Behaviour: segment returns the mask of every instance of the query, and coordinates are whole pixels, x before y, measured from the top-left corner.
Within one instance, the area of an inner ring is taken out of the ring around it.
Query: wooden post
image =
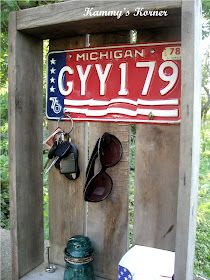
[[[177,219],[176,248],[175,279],[178,280],[182,279],[189,280],[193,279],[194,250],[195,246],[196,219],[197,197],[198,178],[199,170],[200,128],[201,110],[200,111],[201,76],[200,58],[201,22],[201,5],[200,0],[184,1],[182,3],[182,118],[180,136],[180,154],[179,177],[179,191],[178,196]]]
[[[42,101],[43,97],[42,78],[42,41],[21,33],[17,31],[16,24],[16,13],[10,14],[9,29],[9,145],[10,203],[11,225],[12,255],[13,279],[17,279],[43,262],[43,246],[44,242],[43,231],[43,216],[42,169]]]
[[[86,138],[88,134],[86,124],[77,122],[72,133],[72,139],[78,146],[80,157],[80,165],[81,171],[80,178],[73,182],[60,175],[58,170],[54,169],[51,171],[49,178],[49,197],[50,229],[51,258],[53,262],[63,265],[63,250],[69,237],[76,234],[85,234],[90,238],[96,251],[95,256],[95,272],[97,276],[112,279],[117,278],[117,266],[121,256],[125,253],[128,248],[128,193],[129,171],[129,126],[127,125],[92,123],[89,124],[89,138],[90,152],[93,147],[97,139],[106,131],[115,135],[121,140],[123,147],[123,159],[117,166],[107,171],[112,177],[114,181],[113,191],[108,199],[99,203],[88,203],[86,209],[83,194],[85,170],[87,164],[86,160],[88,152]],[[91,46],[102,45],[107,45],[113,43],[120,43],[129,42],[129,31],[125,33],[122,32],[109,34],[90,35],[90,42]],[[54,40],[50,40],[50,50],[62,50],[82,47],[85,42],[84,37],[79,37]],[[51,133],[56,127],[58,122],[49,121],[50,129]],[[69,130],[69,123],[59,123],[59,126],[66,130]],[[115,245],[117,241],[119,245],[117,249]]]
[[[51,259],[53,263],[64,265],[64,249],[69,238],[74,235],[84,234],[85,220],[85,203],[83,197],[83,191],[85,176],[86,163],[85,158],[87,158],[87,142],[86,123],[74,123],[74,129],[71,134],[72,142],[78,147],[79,153],[79,157],[80,177],[74,181],[69,180],[54,167],[49,174],[49,236],[51,248]],[[77,36],[79,37],[68,38],[57,40],[50,40],[50,51],[71,49],[74,48],[84,47],[85,43],[85,36]],[[59,122],[59,126],[67,132],[71,127],[71,122],[65,122]],[[49,129],[51,133],[57,128],[57,122],[53,121],[49,121]]]
[[[136,125],[136,141],[135,180],[135,199],[134,222],[134,244],[136,244],[174,251],[175,249],[176,227],[177,204],[178,190],[179,166],[179,145],[180,129],[179,125]],[[164,28],[144,30],[138,30],[138,42],[180,41],[180,27],[181,23],[177,22],[177,28]]]
[[[105,131],[115,135],[121,141],[123,148],[123,159],[115,166],[113,168],[107,169],[107,173],[113,178],[113,188],[109,197],[104,201],[97,203],[88,203],[87,222],[87,227],[86,232],[93,242],[94,247],[96,251],[94,269],[97,276],[108,279],[117,279],[117,274],[118,264],[121,258],[128,248],[128,210],[129,188],[129,152],[130,130],[129,126],[127,125],[108,123],[89,123],[89,137],[90,151],[91,153],[98,138],[102,136]],[[90,46],[104,45],[103,46],[119,43],[128,43],[130,38],[128,30],[127,32],[99,34],[97,35],[90,35]]]

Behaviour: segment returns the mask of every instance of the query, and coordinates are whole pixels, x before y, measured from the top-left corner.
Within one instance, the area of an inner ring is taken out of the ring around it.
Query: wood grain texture
[[[88,203],[87,226],[87,235],[91,240],[95,249],[95,256],[94,267],[96,275],[108,279],[116,279],[118,264],[121,258],[128,248],[128,192],[129,170],[129,137],[128,126],[119,126],[111,124],[101,124],[95,123],[90,126],[89,134],[91,139],[90,148],[92,152],[93,146],[98,138],[101,137],[104,132],[109,132],[119,138],[123,147],[123,157],[120,163],[114,167],[107,170],[107,172],[113,180],[113,188],[109,197],[105,200],[99,203]]]
[[[181,41],[181,19],[179,20],[178,18],[177,23],[177,27],[170,27],[154,28],[144,29],[138,30],[138,42],[142,42],[140,41],[147,42],[161,42],[166,41],[164,42],[171,41]]]
[[[182,119],[180,135],[180,141],[181,145],[180,150],[179,187],[177,217],[176,251],[175,270],[175,279],[177,280],[181,279],[192,280],[193,276],[194,251],[195,243],[196,219],[197,198],[198,178],[199,171],[200,133],[201,103],[200,97],[201,89],[201,61],[197,51],[200,49],[201,35],[201,30],[197,27],[201,25],[201,1],[196,0],[194,1],[183,1],[182,4]]]
[[[128,207],[129,171],[129,147],[130,129],[128,125],[124,125],[100,123],[89,123],[89,137],[90,155],[98,138],[102,136],[104,132],[109,132],[119,138],[123,147],[123,157],[119,164],[107,170],[107,173],[113,178],[113,189],[109,197],[104,201],[97,203],[88,203],[87,226],[86,232],[93,243],[95,250],[95,255],[94,268],[96,276],[108,279],[117,279],[117,274],[118,264],[121,258],[128,249]],[[101,45],[101,44],[106,45],[114,43],[124,43],[129,42],[129,32],[123,33],[95,35],[90,36],[90,46]]]
[[[178,14],[180,15],[181,0],[174,1],[156,0],[154,1],[77,1],[67,1],[62,3],[52,4],[42,7],[38,7],[19,11],[17,19],[18,30],[23,30],[38,37],[45,38],[55,38],[69,36],[74,36],[89,33],[93,33],[110,32],[144,28],[170,26],[177,24],[174,20]],[[116,16],[109,17],[97,16],[85,16],[85,9],[88,7],[93,8],[93,11],[124,11],[124,9],[130,12],[130,16],[122,16],[118,20]],[[167,10],[170,16],[155,17],[145,16],[147,17],[133,16],[134,10],[139,7],[148,10]]]
[[[87,152],[86,145],[86,136],[85,123],[74,123],[74,129],[71,135],[72,141],[78,147],[79,153],[79,164],[81,172],[79,178],[74,181],[69,180],[54,167],[49,174],[49,213],[50,235],[51,257],[52,262],[57,264],[64,265],[64,249],[68,240],[71,236],[84,233],[85,209],[85,205],[83,197],[84,176],[86,164],[85,160]],[[58,40],[50,41],[50,50],[60,50],[83,47],[86,39],[83,37],[70,38],[66,38],[62,40]],[[71,128],[71,122],[60,122],[58,126],[67,131]],[[49,129],[51,133],[57,128],[57,122],[53,121],[49,121]]]
[[[135,173],[135,210],[134,214],[135,218],[134,223],[134,244],[142,245],[174,251],[175,247],[176,225],[176,212],[177,204],[178,182],[179,152],[179,126],[160,126],[137,125],[136,146]]]
[[[13,262],[12,266],[13,274],[12,279],[17,279],[38,265],[43,261],[43,248],[44,244],[43,229],[43,216],[42,169],[42,95],[42,42],[31,37],[16,31],[16,13],[11,13],[9,21],[9,120],[9,147],[10,201],[12,252]]]
[[[180,129],[179,125],[172,126],[162,125],[136,125],[136,146],[135,169],[135,200],[134,223],[134,244],[149,246],[173,251],[175,250],[177,203],[178,189],[179,167],[179,153]],[[156,33],[154,29],[148,30],[142,30],[138,31],[138,41],[145,42],[172,41],[176,41],[180,40],[181,32],[181,28],[162,28]],[[176,25],[180,25],[179,21]]]

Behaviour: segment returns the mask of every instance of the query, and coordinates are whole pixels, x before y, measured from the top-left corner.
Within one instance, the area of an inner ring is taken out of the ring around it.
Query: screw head
[[[155,116],[154,116],[152,112],[151,111],[148,115],[148,118],[151,120],[153,120]]]

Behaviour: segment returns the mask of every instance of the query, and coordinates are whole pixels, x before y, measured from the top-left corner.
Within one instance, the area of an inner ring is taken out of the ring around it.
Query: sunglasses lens
[[[94,177],[91,180],[87,186],[85,190],[85,200],[88,201],[97,202],[103,200],[110,194],[112,187],[113,183],[112,180],[108,174],[102,171],[99,173]]]
[[[113,135],[106,133],[105,133],[102,138],[101,140],[100,147],[100,159],[103,166],[107,167],[111,167],[118,163],[120,160],[122,156],[122,146],[119,140]]]

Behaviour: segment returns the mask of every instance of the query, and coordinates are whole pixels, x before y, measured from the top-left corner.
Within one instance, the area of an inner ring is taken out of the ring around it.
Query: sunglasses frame
[[[123,152],[122,145],[118,138],[115,136],[106,132],[102,135],[102,137],[98,139],[94,148],[92,154],[90,158],[86,172],[86,181],[84,191],[84,197],[85,201],[92,202],[99,202],[105,200],[110,194],[112,190],[113,185],[113,181],[111,177],[106,171],[107,167],[108,168],[114,167],[117,163],[118,164],[122,157]],[[111,183],[111,187],[109,191],[106,195],[101,198],[100,197],[97,201],[96,199],[91,200],[88,196],[88,192],[90,189],[91,184],[94,179],[102,172],[109,178]],[[110,137],[114,142],[119,144],[120,151],[120,155],[118,160],[114,163],[110,165],[105,165],[103,164],[101,159],[103,150],[102,149],[103,141],[105,141],[106,137]],[[94,170],[95,162],[98,157],[101,165],[101,167],[100,171],[95,174]]]

